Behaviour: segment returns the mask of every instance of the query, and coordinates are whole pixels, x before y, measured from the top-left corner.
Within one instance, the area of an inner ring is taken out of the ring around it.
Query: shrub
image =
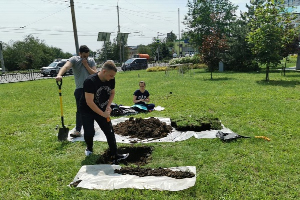
[[[163,66],[165,67],[161,67],[158,66],[154,67],[147,68],[147,70],[145,71],[150,72],[164,71],[168,70],[167,69],[167,67]]]
[[[170,66],[171,65],[178,64],[190,63],[197,64],[201,63],[201,60],[199,56],[195,55],[194,56],[188,57],[174,58],[169,61]]]
[[[205,64],[194,64],[190,67],[192,67],[192,69],[205,69],[209,67]]]

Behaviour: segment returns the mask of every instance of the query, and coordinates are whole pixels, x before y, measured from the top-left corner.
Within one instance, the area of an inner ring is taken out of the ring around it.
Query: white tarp
[[[163,142],[170,142],[183,141],[188,139],[194,136],[194,137],[198,139],[203,138],[216,138],[216,135],[217,131],[220,131],[228,133],[232,133],[232,131],[222,125],[223,128],[220,130],[210,130],[198,132],[192,131],[185,131],[187,132],[177,131],[174,127],[172,131],[172,132],[167,135],[166,137],[158,139],[147,139],[143,140],[136,138],[132,138],[129,136],[124,136],[116,134],[115,135],[117,144],[118,143],[128,143],[137,142],[142,143]],[[107,141],[105,136],[103,132],[95,121],[94,125],[95,131],[94,141],[102,141],[106,142]],[[68,141],[74,141],[72,142],[79,141],[84,141],[84,136],[75,138],[70,137],[70,133],[74,131],[75,127],[73,129],[69,131]],[[112,121],[112,125],[115,125],[121,122],[123,122],[129,119],[130,118],[120,117],[122,118],[114,119]],[[166,122],[167,125],[171,125],[171,121],[170,118],[163,118],[157,117],[160,121],[165,122]],[[84,134],[84,130],[82,129],[81,133]]]
[[[185,171],[194,172],[195,176],[191,178],[177,179],[165,176],[149,176],[141,177],[133,175],[122,175],[114,172],[115,169],[121,169],[121,166],[115,165],[102,164],[100,165],[86,165],[81,167],[81,168],[70,185],[75,182],[81,180],[77,187],[89,189],[111,190],[115,189],[128,188],[142,189],[159,190],[178,191],[186,189],[195,185],[196,180],[196,166],[189,166],[175,167],[167,168],[176,171]]]

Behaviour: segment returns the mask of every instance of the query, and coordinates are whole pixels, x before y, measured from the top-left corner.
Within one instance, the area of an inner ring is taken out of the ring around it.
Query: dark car
[[[145,58],[133,58],[129,59],[123,64],[121,68],[123,71],[132,70],[136,70],[147,69],[148,65],[147,63],[147,59]]]

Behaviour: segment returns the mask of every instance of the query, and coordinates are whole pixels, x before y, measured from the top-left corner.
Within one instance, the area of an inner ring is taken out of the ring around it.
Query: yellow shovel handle
[[[268,141],[272,140],[271,139],[265,136],[255,136],[255,138],[260,138],[264,139]]]

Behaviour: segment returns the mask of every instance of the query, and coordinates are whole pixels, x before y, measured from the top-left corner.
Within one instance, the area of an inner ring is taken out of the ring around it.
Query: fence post
[[[3,51],[2,41],[0,41],[0,55],[1,65],[3,75],[5,72],[5,68],[3,56],[2,49]]]

